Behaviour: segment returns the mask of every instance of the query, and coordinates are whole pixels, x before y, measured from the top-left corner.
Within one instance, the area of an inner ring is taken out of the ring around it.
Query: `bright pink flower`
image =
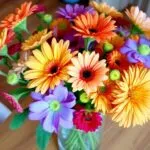
[[[79,110],[81,111],[77,111],[74,113],[74,117],[73,122],[76,128],[84,131],[85,132],[94,132],[97,128],[98,130],[98,127],[102,125],[102,116],[101,118],[100,113],[94,112],[89,112],[85,110]]]

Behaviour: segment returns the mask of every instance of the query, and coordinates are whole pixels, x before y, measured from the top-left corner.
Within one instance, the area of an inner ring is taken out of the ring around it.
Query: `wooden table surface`
[[[130,128],[128,129],[119,128],[117,124],[111,121],[110,118],[106,118],[104,130],[103,137],[101,145],[101,150],[150,150],[150,122],[141,127]],[[35,129],[37,125],[37,122],[30,121],[26,121],[26,122],[23,127],[19,129],[16,131],[10,131],[9,128],[9,123],[12,117],[12,115],[6,122],[1,125],[0,126],[0,150],[35,150],[37,149],[35,143]],[[24,0],[0,0],[0,19],[1,19],[8,13],[14,10],[14,8],[20,5]],[[31,0],[36,3],[41,2],[47,6],[48,10],[48,12],[54,12],[56,8],[60,5],[58,1],[59,0]],[[53,137],[50,143],[49,142],[48,150],[57,150],[56,137]],[[9,90],[10,88],[11,87],[7,87],[5,82],[3,78],[1,76],[0,79],[0,89]],[[32,30],[34,27],[33,22],[30,22],[29,25]],[[30,99],[27,100],[22,102],[24,106],[29,100]]]

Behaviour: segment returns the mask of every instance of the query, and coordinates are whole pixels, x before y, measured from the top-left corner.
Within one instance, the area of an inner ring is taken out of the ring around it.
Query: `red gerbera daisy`
[[[74,117],[73,122],[76,128],[82,130],[87,133],[88,132],[94,132],[97,128],[98,130],[98,127],[102,125],[102,116],[101,118],[100,113],[94,112],[89,112],[85,110],[81,109],[83,110],[77,111],[74,113]]]

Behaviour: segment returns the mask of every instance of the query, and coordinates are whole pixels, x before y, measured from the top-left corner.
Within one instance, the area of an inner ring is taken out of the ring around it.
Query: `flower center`
[[[87,79],[91,77],[92,75],[91,71],[90,70],[86,70],[84,71],[83,71],[82,75],[84,79]]]
[[[56,65],[52,66],[50,69],[50,73],[53,74],[57,73],[58,69],[58,66]]]
[[[49,108],[53,111],[58,111],[60,109],[60,105],[59,101],[55,100],[54,100],[49,104]]]
[[[150,55],[150,47],[149,46],[145,44],[141,44],[138,48],[138,51],[140,54],[145,56]]]
[[[95,33],[98,31],[96,29],[92,28],[88,30],[90,31],[88,32]]]
[[[60,30],[64,30],[67,29],[67,26],[65,22],[61,22],[58,26],[58,27]]]

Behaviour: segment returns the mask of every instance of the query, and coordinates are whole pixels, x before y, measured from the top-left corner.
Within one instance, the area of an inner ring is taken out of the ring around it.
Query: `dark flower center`
[[[115,63],[119,66],[120,65],[120,61],[119,60],[115,60]]]
[[[96,33],[98,31],[96,29],[92,28],[88,30],[92,33]]]
[[[87,70],[85,70],[85,72],[84,70],[82,74],[83,78],[85,78],[86,79],[91,77],[92,75],[91,71]]]
[[[52,66],[50,69],[50,73],[53,74],[57,73],[58,69],[58,66],[56,65]]]

